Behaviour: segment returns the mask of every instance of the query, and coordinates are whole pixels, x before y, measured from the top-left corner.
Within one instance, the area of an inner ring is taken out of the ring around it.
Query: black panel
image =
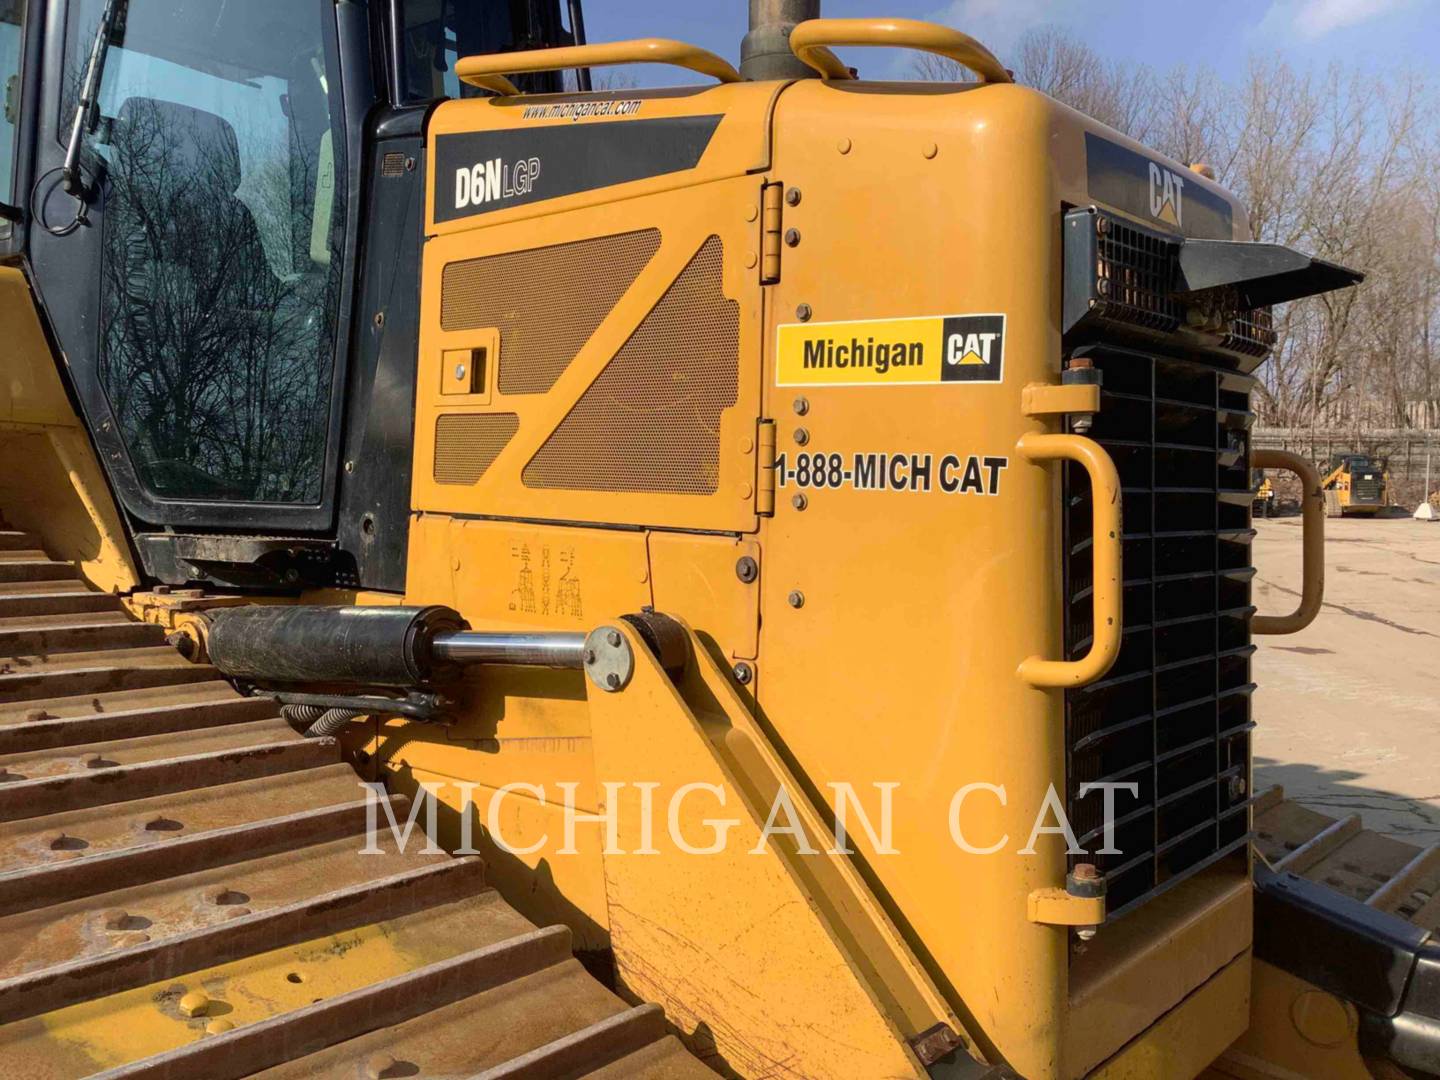
[[[1233,236],[1233,212],[1230,202],[1197,173],[1187,169],[1175,170],[1150,157],[1088,131],[1085,135],[1088,188],[1091,198],[1161,227],[1189,236],[1228,240]]]
[[[436,145],[434,213],[439,223],[646,178],[695,168],[721,119],[719,115],[563,125],[437,136]]]
[[[343,456],[338,527],[339,546],[354,556],[361,587],[400,592],[405,586],[411,482],[416,368],[418,347],[421,248],[424,208],[424,141],[422,130],[425,106],[388,112],[375,120],[375,128],[386,136],[373,141],[368,156],[370,183],[363,211],[366,233],[356,310],[359,326],[348,397],[350,408]]]

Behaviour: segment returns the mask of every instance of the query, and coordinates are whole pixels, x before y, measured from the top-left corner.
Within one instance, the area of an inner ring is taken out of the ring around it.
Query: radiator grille
[[[481,477],[512,438],[518,427],[518,415],[513,413],[488,414],[445,414],[438,417],[436,423],[434,477],[437,482],[455,484],[474,484]]]
[[[1175,295],[1180,238],[1137,225],[1093,207],[1070,210],[1065,217],[1065,269],[1064,328],[1068,334],[1112,336],[1116,330],[1141,330],[1152,335],[1169,334],[1196,321],[1215,341],[1215,348],[1262,360],[1277,341],[1270,308],[1243,309],[1236,293],[1209,298],[1203,306]]]
[[[714,493],[718,487],[720,414],[736,404],[738,381],[738,305],[724,296],[722,289],[723,248],[719,237],[711,236],[531,460],[522,475],[529,487],[628,492]]]
[[[1377,479],[1367,480],[1357,478],[1352,481],[1352,501],[1367,503],[1379,503],[1381,499],[1381,481]]]
[[[649,229],[452,263],[443,268],[441,298],[441,327],[447,331],[499,327],[501,342],[498,387],[502,394],[547,393],[656,252],[660,241],[659,230]]]
[[[1235,370],[1143,351],[1098,345],[1076,349],[1102,372],[1102,406],[1091,433],[1117,464],[1123,486],[1124,636],[1120,657],[1104,680],[1066,693],[1067,805],[1082,847],[1093,853],[1072,861],[1095,861],[1106,876],[1111,917],[1233,852],[1241,860],[1248,833],[1251,617],[1249,446],[1251,377]],[[1088,649],[1091,636],[1091,491],[1083,468],[1065,466],[1065,635],[1068,656],[1076,658]],[[1135,782],[1139,799],[1116,793],[1115,855],[1093,854],[1103,843],[1103,801],[1098,790],[1081,799],[1080,785],[1097,781]]]

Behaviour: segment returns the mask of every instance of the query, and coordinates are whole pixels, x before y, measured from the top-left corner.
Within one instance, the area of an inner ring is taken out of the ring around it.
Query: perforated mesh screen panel
[[[441,326],[446,331],[499,327],[500,333],[499,392],[506,394],[541,393],[548,391],[655,253],[660,241],[659,230],[650,229],[452,263],[443,268],[441,296]]]
[[[438,483],[473,484],[481,477],[512,438],[518,427],[518,415],[513,413],[489,414],[445,414],[438,417],[436,427],[434,478]]]
[[[626,492],[714,493],[718,486],[720,413],[736,404],[738,380],[738,304],[725,298],[722,289],[723,246],[718,236],[711,236],[524,469],[523,482],[529,487]]]

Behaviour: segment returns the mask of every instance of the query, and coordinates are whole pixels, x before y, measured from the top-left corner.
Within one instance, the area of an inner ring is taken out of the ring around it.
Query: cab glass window
[[[14,168],[19,106],[21,94],[20,79],[20,66],[22,50],[22,30],[25,5],[24,0],[0,0],[0,88],[3,92],[3,110],[0,114],[0,201],[16,203],[14,188]]]
[[[322,497],[330,415],[344,225],[338,80],[325,45],[334,25],[329,0],[131,0],[123,4],[104,59],[98,114],[83,161],[100,186],[97,216],[103,237],[98,373],[142,483],[159,498],[314,504]],[[81,0],[70,5],[60,130],[66,133],[102,8],[101,0]]]

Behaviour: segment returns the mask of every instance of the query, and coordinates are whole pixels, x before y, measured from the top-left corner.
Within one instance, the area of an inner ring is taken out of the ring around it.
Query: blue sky
[[[1019,0],[821,0],[825,15],[841,17],[883,15],[927,19],[964,29],[991,47],[1003,60],[1027,28],[1048,23],[1064,27],[1108,58],[1167,68],[1179,63],[1209,66],[1228,78],[1242,71],[1248,55],[1280,53],[1299,66],[1325,65],[1334,60],[1351,61],[1376,70],[1389,66],[1424,71],[1435,68],[1440,57],[1440,0]],[[594,41],[650,36],[678,38],[702,45],[736,63],[746,20],[746,0],[694,0],[687,4],[652,0],[588,0],[585,6],[587,34]],[[862,77],[887,78],[903,72],[905,59],[886,50],[842,50],[847,61],[860,67]],[[641,85],[662,85],[691,80],[663,69],[634,72]]]

